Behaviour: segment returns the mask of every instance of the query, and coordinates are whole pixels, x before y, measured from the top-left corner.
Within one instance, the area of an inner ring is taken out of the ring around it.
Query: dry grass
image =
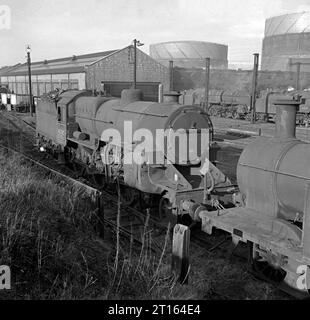
[[[14,290],[9,294],[15,298],[76,298],[90,294],[88,290],[92,281],[92,277],[96,274],[96,281],[104,285],[106,281],[102,276],[107,268],[106,264],[107,246],[97,237],[93,226],[96,219],[96,213],[85,199],[81,190],[66,186],[60,181],[55,182],[51,180],[40,178],[40,174],[28,165],[23,164],[23,159],[10,156],[1,158],[0,185],[0,264],[8,264],[11,268],[13,277],[12,281]]]
[[[163,239],[163,249],[160,256],[155,256],[151,250],[153,241],[147,222],[142,233],[142,247],[135,246],[132,240],[122,238],[119,232],[111,237],[111,242],[101,239],[97,230],[98,220],[97,213],[82,190],[69,186],[60,180],[42,178],[42,172],[20,158],[9,154],[4,154],[0,149],[0,265],[10,265],[12,273],[12,291],[0,292],[0,299],[167,299],[266,299],[283,298],[274,288],[253,278],[247,271],[243,264],[226,258],[217,253],[209,254],[203,249],[191,248],[191,270],[189,278],[189,285],[181,286],[170,273],[171,241],[168,230]],[[120,220],[120,208],[118,214]]]
[[[0,299],[10,298],[17,299],[128,299],[149,299],[172,298],[174,294],[174,288],[178,286],[175,280],[171,275],[169,266],[166,259],[166,251],[170,235],[167,233],[161,257],[154,256],[151,249],[152,241],[147,225],[142,235],[143,248],[135,248],[132,242],[122,241],[119,233],[112,243],[102,240],[97,231],[98,219],[96,210],[84,195],[82,190],[69,186],[60,180],[42,178],[42,172],[19,157],[0,151],[0,265],[10,265],[12,274],[12,290],[5,293],[1,292]]]

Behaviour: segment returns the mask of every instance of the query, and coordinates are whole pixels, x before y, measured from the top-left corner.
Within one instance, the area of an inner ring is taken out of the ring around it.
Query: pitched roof
[[[79,55],[57,59],[49,60],[45,60],[31,63],[31,71],[32,75],[52,74],[71,73],[79,73],[85,71],[84,67],[94,62],[112,54],[120,50],[111,50],[107,51],[89,54]],[[15,66],[11,67],[4,67],[0,69],[0,75],[5,76],[13,76],[26,75],[28,74],[27,63],[19,64]]]
[[[133,44],[118,50],[116,50],[112,52],[106,56],[100,58],[95,61],[94,61],[87,66],[90,66],[95,65],[97,63],[113,55],[121,52],[129,48],[134,48]],[[163,64],[155,59],[138,48],[135,49],[140,52],[142,54],[148,57],[148,59],[152,60],[156,63],[160,65],[166,69],[168,68]]]
[[[5,66],[0,68],[0,76],[9,72],[19,67],[22,64],[18,63],[20,64],[17,64],[13,66]]]

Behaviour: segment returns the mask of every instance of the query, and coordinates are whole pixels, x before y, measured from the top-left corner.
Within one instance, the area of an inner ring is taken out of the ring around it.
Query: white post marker
[[[189,254],[190,234],[190,230],[187,226],[180,224],[176,224],[174,228],[173,235],[172,261],[172,272],[176,275],[178,275],[178,281],[182,283],[182,284],[186,284],[188,282],[189,266],[190,268],[189,261]]]

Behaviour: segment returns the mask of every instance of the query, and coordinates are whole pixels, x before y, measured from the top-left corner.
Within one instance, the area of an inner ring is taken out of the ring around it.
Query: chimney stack
[[[276,113],[275,134],[275,138],[286,139],[296,139],[296,114],[298,109],[301,102],[292,97],[291,99],[283,99],[275,101],[274,103],[276,107]]]

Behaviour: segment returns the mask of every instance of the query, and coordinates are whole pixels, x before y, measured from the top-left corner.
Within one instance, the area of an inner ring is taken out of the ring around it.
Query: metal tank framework
[[[206,66],[205,58],[210,57],[211,68],[216,69],[228,69],[228,63],[227,57],[228,53],[228,46],[226,45],[214,43],[198,41],[174,41],[170,42],[165,42],[150,45],[150,56],[165,66],[169,66],[169,61],[173,61],[175,66],[185,68],[202,68]]]
[[[262,53],[262,70],[279,71],[295,71],[296,67],[294,63],[302,62],[310,63],[310,12],[303,12],[301,13],[295,13],[278,16],[267,19],[265,25],[265,36],[263,40]],[[310,72],[310,64],[302,65],[302,71]]]

